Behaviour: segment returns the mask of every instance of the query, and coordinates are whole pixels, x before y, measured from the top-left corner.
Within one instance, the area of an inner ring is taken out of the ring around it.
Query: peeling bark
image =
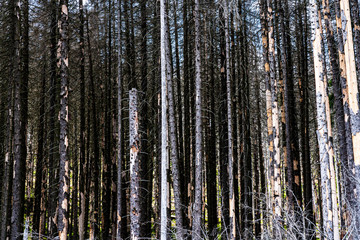
[[[328,96],[327,94],[324,73],[323,61],[324,61],[322,45],[322,38],[321,23],[318,17],[318,8],[315,0],[310,0],[310,18],[312,25],[312,40],[314,65],[316,92],[317,118],[317,134],[319,146],[320,158],[321,193],[322,204],[323,229],[325,237],[332,239],[334,238],[333,214],[332,191],[331,180],[330,161],[333,161],[333,152],[331,142],[329,135],[328,122],[327,123],[329,113],[326,107],[326,102],[328,102]]]
[[[340,3],[341,15],[343,34],[344,52],[346,68],[346,79],[348,95],[348,99],[351,128],[354,161],[354,165],[352,167],[355,169],[349,168],[353,171],[355,179],[354,187],[355,187],[357,193],[360,191],[360,184],[358,180],[360,176],[360,113],[359,92],[357,78],[357,74],[356,70],[354,49],[353,36],[351,22],[349,2],[348,0],[341,0]],[[351,204],[353,214],[355,218],[351,220],[356,221],[356,226],[358,226],[360,219],[360,194],[356,194],[355,195],[356,199],[353,200]]]
[[[68,54],[68,0],[61,0],[60,3],[61,8],[60,23],[60,58],[60,73],[61,81],[60,104],[60,114],[59,118],[60,122],[60,139],[59,143],[60,161],[60,168],[59,177],[60,181],[59,190],[59,206],[58,231],[60,240],[64,240],[67,239],[69,219],[68,204],[69,206],[69,190],[70,186],[69,175],[69,163],[67,154],[68,144],[67,126],[68,124]]]
[[[129,91],[129,122],[130,152],[130,221],[130,229],[131,239],[137,240],[140,235],[140,227],[139,216],[140,204],[139,193],[140,189],[139,162],[139,151],[140,147],[139,130],[138,102],[138,95],[137,90],[134,88]]]

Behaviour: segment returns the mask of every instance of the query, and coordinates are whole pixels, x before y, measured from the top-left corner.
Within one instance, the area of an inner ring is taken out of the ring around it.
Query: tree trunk
[[[50,40],[51,44],[50,51],[50,92],[49,133],[49,187],[48,193],[49,199],[57,199],[59,191],[58,182],[58,171],[55,169],[59,166],[55,160],[56,154],[56,138],[55,140],[57,124],[56,123],[56,116],[57,118],[56,110],[57,106],[56,102],[57,86],[57,39],[58,25],[57,21],[58,15],[57,0],[51,0],[50,5],[51,16],[50,31]],[[48,216],[49,220],[48,229],[48,235],[54,238],[57,233],[56,221],[57,217],[56,209],[57,207],[57,201],[48,201],[48,207],[49,211]]]
[[[91,105],[91,110],[93,126],[92,139],[93,137],[93,145],[94,155],[90,167],[92,170],[92,174],[91,179],[93,188],[91,192],[92,198],[92,214],[90,222],[90,239],[95,239],[98,235],[99,230],[97,220],[98,222],[99,206],[99,201],[98,197],[99,193],[99,168],[100,154],[99,145],[98,126],[96,102],[95,83],[93,68],[93,64],[91,44],[90,40],[89,29],[89,21],[87,21],[87,37],[88,43],[89,71],[90,85]]]
[[[22,128],[24,123],[22,116],[22,108],[21,97],[22,82],[20,68],[20,4],[21,4],[20,0],[14,0],[12,3],[13,8],[12,15],[12,26],[14,33],[14,39],[13,37],[14,44],[12,66],[13,81],[14,93],[14,144],[13,148],[14,156],[14,167],[13,178],[11,216],[11,239],[13,240],[20,239],[20,235],[22,231],[24,209],[23,206],[24,202],[25,180],[25,169],[26,159],[23,158],[22,153],[24,145],[23,144],[23,139]]]
[[[45,107],[46,99],[45,101],[46,85],[46,60],[44,57],[44,63],[42,79],[41,91],[39,112],[38,129],[38,144],[37,153],[35,185],[35,199],[33,221],[33,231],[41,236],[43,232],[41,231],[40,220],[42,214],[42,205],[45,200],[43,197],[42,192],[44,189],[44,179],[46,182],[46,178],[43,177],[46,176],[46,163],[44,160],[44,141],[45,133],[44,135],[45,123],[44,121],[45,117]]]
[[[297,40],[298,48],[298,63],[299,79],[298,83],[300,98],[300,132],[301,136],[300,141],[300,147],[302,155],[302,162],[304,202],[303,201],[305,212],[305,234],[308,239],[314,239],[314,220],[313,201],[312,184],[310,151],[309,122],[309,105],[308,82],[307,53],[307,37],[308,33],[307,28],[307,8],[303,1],[298,4],[300,8],[298,12],[298,23],[299,35]]]
[[[59,209],[58,228],[59,236],[60,240],[64,240],[67,239],[68,229],[68,219],[69,215],[68,211],[69,197],[69,163],[67,154],[68,142],[67,130],[68,120],[68,46],[68,4],[67,0],[61,0],[60,4],[61,8],[60,27],[60,71],[61,81],[60,104],[60,140],[59,144],[60,158],[60,168],[59,177],[60,181],[59,190]]]
[[[167,70],[169,62],[168,55],[169,57],[167,42],[168,31],[167,27],[166,18],[166,0],[160,0],[160,19],[161,57],[161,219],[160,240],[166,240],[168,236],[168,216],[167,212],[168,200],[168,183],[167,179],[168,171],[168,133],[167,110],[167,83],[170,77],[167,73]]]
[[[323,65],[324,57],[323,57],[321,24],[318,17],[318,8],[316,2],[313,0],[310,3],[310,18],[312,26],[312,41],[315,77],[316,93],[317,117],[317,131],[320,155],[320,165],[321,187],[322,209],[323,223],[322,221],[325,238],[333,239],[334,236],[333,221],[332,217],[333,211],[332,199],[331,194],[332,190],[331,185],[331,177],[335,177],[330,175],[330,161],[333,161],[333,152],[331,143],[329,137],[329,132],[327,120],[327,116],[329,113],[326,108],[326,102],[328,102],[328,98],[325,81]]]
[[[140,141],[139,134],[138,97],[137,90],[133,88],[129,93],[129,114],[130,154],[130,214],[131,224],[130,222],[131,239],[138,240],[140,233],[140,227],[139,216],[140,204],[139,193],[140,189],[139,164],[139,157]]]
[[[84,229],[85,231],[85,210],[86,212],[85,205],[86,200],[85,197],[85,187],[86,177],[87,168],[86,170],[85,151],[85,57],[84,24],[83,5],[83,1],[79,0],[79,7],[80,29],[80,44],[79,42],[80,48],[80,179],[79,186],[80,206],[79,217],[74,220],[79,222],[79,228],[74,231],[78,231],[78,235],[80,240],[84,240],[85,234]]]
[[[201,81],[201,64],[200,41],[200,23],[199,0],[195,0],[194,16],[195,24],[195,83],[196,87],[195,92],[195,104],[196,108],[195,113],[196,117],[195,132],[195,155],[195,198],[193,208],[193,216],[192,235],[192,239],[202,239],[201,209],[202,203],[202,179],[203,163],[202,156],[203,158],[202,133],[202,106]]]
[[[118,22],[118,33],[117,40],[118,54],[117,58],[118,62],[117,69],[117,111],[118,111],[117,126],[117,202],[116,233],[116,239],[122,239],[122,197],[123,199],[122,192],[122,134],[122,83],[123,85],[122,76],[122,14],[121,12],[122,10],[121,5],[123,1],[119,0],[117,8]]]
[[[342,14],[342,20],[346,24],[342,26],[343,32],[344,53],[345,57],[346,71],[347,88],[349,101],[348,101],[350,113],[350,117],[352,138],[353,149],[354,163],[351,170],[354,174],[355,179],[360,179],[360,148],[357,146],[360,146],[360,109],[359,96],[356,67],[355,64],[354,47],[352,31],[349,2],[348,0],[340,0],[340,7]],[[356,194],[356,199],[353,200],[351,204],[352,210],[354,214],[354,219],[351,220],[356,222],[356,226],[358,226],[360,219],[359,211],[360,205],[360,198],[359,194]],[[360,184],[357,180],[354,184],[355,186],[356,192],[360,192]],[[358,234],[355,232],[354,236]],[[357,228],[357,233],[359,230]]]

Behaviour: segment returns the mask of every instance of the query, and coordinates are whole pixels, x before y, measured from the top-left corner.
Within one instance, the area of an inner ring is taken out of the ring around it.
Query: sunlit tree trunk
[[[342,22],[346,24],[342,26],[343,32],[344,54],[345,58],[347,87],[349,102],[349,108],[351,127],[353,150],[354,162],[353,169],[349,169],[354,173],[355,181],[354,185],[356,192],[360,192],[360,184],[358,180],[360,179],[360,113],[359,94],[355,61],[354,48],[352,29],[351,22],[349,2],[348,0],[341,0],[340,5],[342,20]],[[352,201],[351,206],[354,218],[351,221],[355,221],[355,225],[358,226],[360,221],[360,195],[356,193],[355,197],[357,198]],[[354,236],[358,234],[355,232]],[[355,230],[359,232],[359,229]]]
[[[333,151],[329,131],[328,117],[330,113],[326,106],[329,100],[328,100],[326,79],[324,76],[324,58],[322,46],[322,39],[321,22],[318,16],[318,8],[315,0],[310,1],[310,18],[312,26],[312,38],[314,69],[315,75],[316,95],[317,117],[317,131],[320,155],[320,164],[321,190],[323,227],[323,231],[326,238],[333,239],[335,235],[334,230],[333,213],[334,215],[332,193],[333,190],[331,184],[331,178],[336,176],[331,176],[330,165],[330,161],[333,161]]]

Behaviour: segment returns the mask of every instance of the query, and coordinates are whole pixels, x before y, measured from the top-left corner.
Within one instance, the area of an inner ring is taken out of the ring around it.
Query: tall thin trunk
[[[6,134],[4,143],[5,145],[4,154],[5,152],[4,161],[4,168],[3,172],[2,179],[3,184],[1,188],[2,193],[1,196],[1,208],[0,235],[0,239],[6,239],[7,235],[9,220],[9,208],[11,193],[12,186],[13,154],[12,146],[13,144],[12,138],[13,138],[13,101],[14,97],[13,96],[14,88],[13,84],[14,78],[14,66],[15,65],[11,64],[9,74],[7,94],[7,101],[8,103],[6,117]],[[10,29],[11,39],[14,39],[15,30],[12,26]],[[11,50],[10,48],[10,53],[14,56],[15,45],[13,44]],[[10,7],[11,12],[13,12],[14,6],[13,7],[14,2],[11,2]]]
[[[86,212],[85,205],[86,200],[85,195],[85,186],[87,171],[86,167],[85,154],[85,50],[84,27],[83,2],[83,0],[79,0],[79,7],[80,29],[79,33],[80,35],[80,44],[79,42],[80,48],[80,172],[79,186],[80,206],[79,217],[74,220],[79,222],[79,229],[75,229],[75,231],[78,231],[78,235],[80,240],[84,240],[85,234],[84,229],[85,231],[85,210]]]
[[[166,0],[160,0],[160,29],[161,47],[160,45],[161,53],[161,219],[160,240],[166,240],[168,236],[168,216],[167,212],[168,200],[168,183],[167,179],[169,166],[168,161],[168,133],[167,110],[167,85],[170,76],[167,73],[167,65],[169,64],[167,44],[168,28],[167,30],[166,15]]]
[[[269,152],[269,160],[268,164],[270,165],[270,180],[269,178],[270,183],[271,191],[275,193],[275,188],[278,193],[282,186],[278,186],[278,181],[275,181],[275,177],[273,169],[272,164],[274,160],[274,149],[273,128],[272,107],[271,86],[270,77],[269,52],[269,36],[268,32],[267,9],[268,11],[267,4],[267,0],[260,0],[260,16],[262,32],[263,55],[265,75],[266,103],[267,128],[267,133],[268,139],[267,137]],[[271,206],[269,210],[273,212],[277,218],[281,217],[281,211],[280,206],[276,207],[275,203],[281,204],[278,200],[275,202],[275,194],[272,194],[271,199]],[[277,224],[276,220],[271,222],[273,226]],[[272,207],[272,204],[274,204],[275,208]],[[273,234],[277,234],[276,230]]]
[[[350,13],[349,0],[340,0],[340,7],[342,14],[342,22],[346,24],[342,26],[343,32],[343,38],[345,58],[346,70],[346,75],[348,96],[349,100],[348,101],[350,113],[350,117],[352,138],[353,149],[354,163],[352,171],[353,171],[355,179],[360,179],[360,114],[359,91],[358,87],[356,67],[355,62],[354,47],[352,30]],[[356,225],[358,225],[360,221],[360,216],[359,212],[360,204],[360,195],[356,193],[356,199],[353,200],[351,204],[352,210],[354,214],[354,219],[351,221],[356,221]],[[356,192],[360,192],[360,185],[359,181],[354,182]],[[358,234],[355,232],[354,236]]]
[[[190,81],[189,77],[190,73],[189,68],[190,64],[189,53],[189,38],[190,32],[189,28],[188,3],[189,0],[184,0],[183,5],[183,31],[184,35],[183,52],[184,57],[183,64],[183,68],[184,72],[183,76],[184,86],[184,121],[183,125],[188,127],[184,127],[183,136],[183,144],[184,154],[183,158],[184,164],[184,178],[183,187],[184,191],[183,198],[183,203],[186,209],[184,209],[185,211],[184,225],[187,230],[190,226],[191,219],[190,208],[191,208],[190,201],[191,190],[190,173],[190,138],[190,94],[189,89]]]
[[[130,149],[130,220],[131,218],[130,227],[130,233],[131,239],[137,240],[140,235],[140,226],[139,217],[140,203],[139,192],[140,188],[139,163],[139,152],[140,148],[139,129],[138,101],[137,90],[134,88],[129,91],[129,127]]]
[[[181,201],[180,174],[179,170],[178,143],[176,136],[176,124],[174,96],[173,91],[174,93],[172,74],[171,66],[167,63],[167,74],[169,78],[167,82],[168,106],[169,116],[169,123],[170,153],[170,157],[172,165],[173,188],[174,194],[175,205],[176,225],[177,230],[176,231],[176,235],[177,239],[184,239],[184,233],[183,222],[182,209],[183,207]],[[170,40],[167,34],[166,45],[167,54],[170,54]],[[168,34],[168,23],[166,23],[166,30]],[[171,58],[167,55],[167,59]]]
[[[148,84],[147,45],[148,35],[147,22],[147,1],[141,1],[140,7],[141,15],[141,46],[140,50],[141,54],[141,85],[140,106],[139,110],[140,116],[140,136],[141,142],[140,169],[140,173],[141,179],[140,183],[141,187],[140,194],[141,199],[140,208],[141,208],[140,221],[141,225],[140,230],[140,237],[151,237],[151,220],[150,213],[151,199],[150,195],[148,191],[150,187],[149,171],[149,158],[148,135],[148,100],[147,102],[148,93],[147,95]]]
[[[41,91],[39,112],[38,129],[38,144],[37,153],[35,185],[35,199],[33,221],[33,231],[41,236],[42,234],[40,223],[40,219],[42,214],[42,206],[45,199],[43,199],[42,191],[44,190],[44,181],[46,178],[44,179],[44,175],[46,176],[46,165],[44,159],[44,141],[45,133],[44,135],[45,125],[45,106],[46,100],[45,102],[46,84],[46,59],[44,59],[43,73],[42,78]]]
[[[107,79],[105,79],[105,116],[104,120],[105,150],[104,154],[103,173],[103,191],[102,202],[105,204],[102,204],[102,238],[104,239],[109,238],[111,203],[111,143],[111,92],[112,70],[112,13],[112,7],[111,0],[109,0],[108,5],[108,34],[107,55],[108,59],[107,66]]]
[[[226,48],[225,31],[225,27],[221,27],[219,31],[220,31],[220,98],[219,102],[220,106],[218,114],[219,114],[219,132],[220,144],[219,148],[220,152],[220,175],[221,197],[221,230],[225,237],[229,237],[229,228],[230,224],[229,213],[229,195],[228,158],[228,146],[227,119],[226,79]],[[225,21],[228,21],[225,18],[224,8],[221,8],[219,11],[221,26],[225,26]]]
[[[50,5],[51,16],[50,31],[50,40],[51,44],[50,49],[50,95],[49,128],[49,189],[48,191],[49,199],[57,199],[58,193],[58,172],[56,169],[58,166],[55,159],[56,155],[56,138],[55,140],[56,132],[56,112],[57,77],[57,37],[58,27],[57,20],[58,16],[57,5],[57,0],[51,0]],[[56,211],[57,204],[56,201],[48,201],[48,207],[49,211],[48,216],[49,220],[48,229],[48,235],[53,237],[57,234]]]
[[[68,120],[68,51],[68,4],[67,0],[61,0],[60,4],[61,8],[60,25],[60,71],[61,81],[60,104],[60,140],[59,144],[60,158],[60,168],[59,177],[60,181],[59,190],[59,209],[58,228],[59,236],[60,240],[64,240],[67,239],[68,229],[68,219],[69,215],[68,211],[69,197],[69,190],[70,186],[69,181],[69,163],[67,154],[68,142],[67,130]]]
[[[11,227],[11,239],[14,240],[19,239],[22,232],[23,216],[23,209],[25,185],[25,181],[24,170],[26,162],[22,155],[22,147],[27,147],[22,144],[23,139],[22,128],[24,123],[22,116],[21,91],[21,84],[22,84],[20,68],[20,8],[21,0],[13,0],[12,22],[12,28],[14,28],[14,39],[13,37],[14,44],[12,66],[13,64],[13,76],[14,98],[14,144],[13,148],[14,156],[14,164],[12,198]]]
[[[96,102],[95,83],[93,68],[93,64],[91,44],[90,40],[89,27],[89,19],[86,23],[87,25],[87,35],[88,47],[89,69],[90,86],[91,104],[91,114],[93,125],[93,132],[92,132],[94,155],[90,167],[92,170],[92,174],[91,179],[93,187],[91,194],[93,199],[92,206],[92,214],[90,224],[90,239],[95,239],[98,235],[99,230],[97,220],[98,222],[99,206],[99,201],[98,197],[99,193],[99,170],[100,152],[99,145],[98,126]]]
[[[333,80],[333,88],[335,101],[334,106],[335,104],[336,116],[337,130],[337,134],[339,145],[340,161],[344,167],[348,165],[348,157],[346,137],[345,121],[345,117],[344,110],[342,102],[342,94],[340,84],[340,70],[337,53],[335,40],[334,38],[332,26],[330,20],[331,18],[330,13],[330,9],[328,0],[323,0],[322,2],[324,9],[324,18],[326,30],[328,47],[330,52],[330,63],[332,68]],[[346,181],[346,177],[347,173],[346,172],[347,168],[343,168],[343,174],[342,174],[345,178],[345,186],[347,185]]]
[[[230,75],[230,54],[229,31],[229,12],[228,14],[229,9],[228,0],[223,1],[224,14],[225,30],[224,28],[225,36],[225,51],[226,85],[226,91],[227,121],[227,140],[228,162],[228,167],[227,172],[228,170],[229,192],[229,215],[230,219],[229,230],[229,239],[235,239],[236,236],[235,209],[234,185],[233,172],[233,148],[232,143],[233,145],[232,132],[232,113],[231,109],[232,107],[232,103]]]
[[[119,0],[117,8],[118,26],[117,46],[118,50],[118,54],[117,58],[118,62],[117,69],[117,109],[118,113],[117,124],[117,132],[118,136],[117,143],[117,216],[116,221],[117,225],[116,232],[116,239],[122,239],[122,207],[122,161],[122,108],[122,56],[122,9],[121,5],[123,1]]]
[[[215,104],[215,66],[216,62],[213,62],[215,58],[215,53],[214,40],[215,39],[211,38],[210,47],[210,58],[207,66],[209,69],[209,76],[210,80],[208,89],[209,91],[208,95],[209,99],[208,107],[209,106],[211,111],[208,111],[209,131],[209,136],[208,134],[206,145],[208,148],[206,151],[208,155],[208,160],[206,166],[206,175],[208,214],[208,223],[209,237],[211,240],[216,239],[217,235],[218,214],[217,207],[217,193],[216,186],[217,182],[216,175],[217,158],[216,149],[216,145],[217,141],[215,117],[216,113]],[[215,34],[215,26],[214,21],[212,18],[210,21],[210,34]],[[215,3],[212,1],[211,6]]]
[[[299,7],[298,20],[299,33],[298,46],[298,60],[299,80],[298,82],[300,98],[300,110],[301,114],[300,119],[300,130],[301,132],[300,145],[302,156],[302,164],[304,197],[305,221],[305,233],[307,238],[314,239],[314,220],[313,201],[311,167],[310,151],[309,124],[309,107],[308,80],[307,57],[307,37],[308,33],[307,28],[307,8],[305,2],[301,2]]]
[[[337,42],[338,48],[339,65],[340,77],[339,81],[342,98],[342,105],[344,110],[345,138],[346,139],[347,155],[348,158],[346,162],[342,164],[341,168],[343,177],[345,182],[344,191],[344,196],[345,202],[342,203],[342,215],[342,225],[341,232],[342,236],[346,234],[348,226],[350,225],[351,213],[349,203],[355,198],[353,188],[354,186],[351,180],[353,174],[351,170],[354,162],[353,147],[352,142],[350,118],[350,114],[348,92],[347,88],[345,55],[344,51],[343,34],[341,15],[340,8],[340,1],[338,0],[335,3],[336,20],[338,40]]]
[[[316,93],[317,117],[317,131],[320,156],[321,191],[323,224],[323,230],[326,238],[333,239],[334,236],[333,221],[332,217],[333,211],[332,199],[331,194],[332,190],[331,186],[330,161],[333,161],[333,152],[331,143],[329,137],[329,132],[327,120],[328,112],[327,113],[326,103],[328,100],[324,75],[324,70],[323,66],[324,58],[322,46],[322,40],[321,23],[318,17],[318,8],[315,0],[310,0],[310,18],[312,25],[312,36],[313,56],[315,77]]]
[[[196,119],[195,134],[195,155],[195,198],[193,208],[193,214],[192,237],[194,239],[202,239],[201,215],[202,197],[202,176],[203,166],[202,159],[203,155],[202,136],[202,109],[201,102],[202,104],[201,83],[201,64],[200,41],[200,19],[199,4],[199,0],[195,0],[194,16],[195,24],[195,83],[196,87],[195,92]]]

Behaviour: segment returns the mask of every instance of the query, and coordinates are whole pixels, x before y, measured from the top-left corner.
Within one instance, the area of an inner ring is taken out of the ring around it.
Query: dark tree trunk
[[[215,63],[213,62],[215,58],[215,52],[214,41],[212,37],[210,44],[210,56],[208,68],[210,83],[209,81],[208,95],[209,101],[208,105],[210,108],[208,112],[208,119],[209,123],[208,128],[209,128],[206,146],[208,147],[206,151],[208,156],[206,167],[207,193],[208,215],[208,222],[209,238],[212,240],[217,238],[217,226],[218,222],[217,201],[217,192],[216,187],[217,183],[216,176],[216,168],[217,162],[216,145],[217,139],[215,122],[216,118],[215,116],[216,112],[215,105]],[[215,25],[213,20],[211,20],[210,25],[210,30],[211,34],[215,34]],[[214,4],[212,1],[212,7]]]
[[[59,177],[60,181],[59,190],[59,209],[58,228],[59,236],[60,240],[64,240],[67,239],[69,218],[68,206],[69,202],[69,192],[70,188],[69,179],[69,163],[67,154],[68,142],[68,128],[67,130],[68,121],[68,53],[68,4],[67,0],[61,0],[60,4],[61,8],[60,27],[60,73],[61,81],[60,104],[60,114],[59,118],[60,122],[60,139],[59,143],[60,161],[60,168]]]
[[[117,132],[118,136],[117,143],[117,199],[116,197],[117,202],[116,226],[116,239],[122,239],[122,197],[123,199],[122,190],[122,164],[123,160],[122,151],[123,144],[122,137],[122,86],[123,83],[122,78],[122,11],[122,1],[120,0],[117,7],[118,23],[118,35],[117,42],[118,50],[117,81],[117,111],[118,115],[117,122]]]
[[[104,127],[105,147],[103,167],[103,180],[102,213],[102,238],[105,239],[109,238],[111,202],[111,148],[111,96],[112,64],[112,28],[111,30],[112,23],[111,4],[111,0],[109,0],[108,11],[108,36],[107,55],[108,59],[107,66],[107,78],[105,81],[105,120]]]
[[[141,45],[140,49],[141,61],[141,84],[139,97],[140,101],[139,109],[140,119],[140,138],[141,142],[140,146],[140,173],[141,179],[140,184],[141,188],[140,193],[140,207],[141,211],[140,218],[140,237],[151,237],[151,220],[150,216],[151,202],[151,194],[149,194],[150,183],[149,175],[150,171],[149,166],[149,158],[148,135],[148,100],[147,102],[148,95],[147,91],[148,87],[148,71],[147,56],[148,58],[147,49],[147,36],[148,32],[147,21],[147,1],[141,1],[140,7],[141,15]]]
[[[220,152],[220,175],[221,197],[221,214],[222,212],[221,221],[221,230],[226,238],[229,236],[228,228],[230,223],[229,216],[229,189],[228,166],[228,140],[227,142],[228,136],[227,120],[226,91],[226,50],[225,29],[220,27],[220,68],[221,73],[220,78],[220,98],[219,123]],[[225,22],[228,19],[225,19],[223,9],[220,9],[220,16],[221,26],[225,26]]]
[[[56,139],[55,139],[57,127],[56,122],[56,116],[57,118],[56,110],[58,105],[56,104],[57,84],[57,34],[58,30],[57,19],[58,14],[57,7],[57,0],[51,0],[50,5],[51,16],[50,31],[50,40],[51,44],[50,49],[50,100],[49,123],[49,186],[50,186],[48,192],[49,199],[57,199],[58,195],[58,171],[56,170],[58,166],[56,159],[55,161],[56,153]],[[57,233],[56,213],[57,201],[48,201],[48,216],[49,220],[48,229],[48,235],[54,238]]]
[[[314,219],[313,202],[311,166],[310,150],[309,121],[309,108],[308,77],[308,73],[307,60],[308,56],[307,37],[308,33],[307,28],[308,24],[307,19],[307,9],[304,1],[302,6],[299,2],[298,23],[298,29],[299,33],[297,41],[298,47],[298,64],[299,78],[298,82],[300,98],[300,127],[301,131],[300,146],[302,155],[303,187],[305,216],[305,233],[308,239],[314,239]]]
[[[90,238],[94,239],[98,236],[99,230],[98,226],[99,202],[98,195],[99,197],[99,167],[100,155],[98,129],[97,111],[96,104],[95,82],[93,69],[93,65],[92,52],[89,31],[89,23],[87,20],[87,36],[88,46],[89,68],[90,87],[91,103],[91,115],[93,127],[92,137],[94,156],[91,162],[90,167],[92,170],[91,178],[92,184],[92,189],[91,194],[93,199],[92,206],[92,214],[90,222]]]
[[[79,31],[80,39],[80,92],[80,165],[79,163],[80,168],[79,191],[79,195],[80,199],[79,203],[80,207],[79,214],[79,218],[76,217],[75,221],[79,223],[79,229],[76,228],[74,237],[75,239],[79,236],[79,240],[84,240],[85,234],[85,215],[86,195],[85,190],[87,171],[85,157],[85,95],[85,48],[84,25],[83,1],[79,0],[79,9],[80,27]]]
[[[23,155],[24,147],[27,148],[24,144],[24,131],[26,123],[23,117],[22,90],[22,84],[24,83],[22,80],[20,65],[21,64],[20,59],[20,29],[21,25],[20,20],[20,0],[15,0],[11,3],[13,7],[12,12],[12,26],[14,33],[13,43],[14,45],[12,60],[12,67],[14,94],[14,144],[13,148],[14,156],[14,165],[12,193],[11,230],[11,239],[13,240],[20,239],[23,227],[24,207],[23,209],[25,189],[25,170],[26,160]]]
[[[190,129],[190,96],[189,87],[190,83],[189,76],[190,75],[189,68],[190,64],[189,53],[189,30],[188,7],[188,0],[184,0],[183,7],[183,28],[184,36],[183,51],[184,57],[183,64],[184,74],[183,78],[184,84],[184,123],[183,125],[188,127],[184,127],[183,139],[184,141],[184,157],[183,155],[184,163],[184,173],[183,192],[184,190],[183,199],[183,203],[185,207],[185,212],[184,225],[185,229],[190,229],[191,215],[189,210],[190,204],[191,187],[190,176]]]
[[[44,141],[45,133],[44,135],[45,123],[45,105],[46,101],[45,97],[46,89],[46,60],[44,57],[44,62],[42,80],[41,88],[40,105],[39,109],[38,132],[38,137],[37,160],[36,165],[35,188],[35,197],[33,221],[33,231],[41,236],[44,233],[39,229],[41,229],[40,222],[41,215],[43,214],[42,209],[43,202],[45,201],[42,191],[44,190],[44,184],[46,181],[46,164],[44,156]]]

